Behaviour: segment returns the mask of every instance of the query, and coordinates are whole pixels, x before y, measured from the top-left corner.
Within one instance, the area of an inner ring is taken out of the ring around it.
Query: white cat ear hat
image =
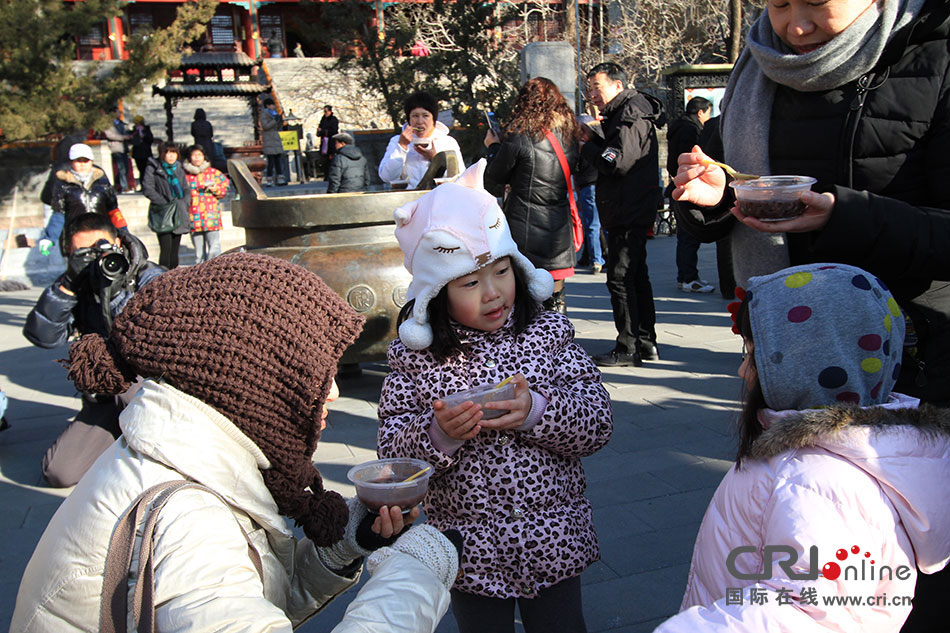
[[[517,248],[503,213],[495,198],[484,189],[483,180],[486,161],[482,159],[470,167],[453,182],[443,183],[414,201],[395,210],[396,237],[404,254],[404,265],[413,278],[408,290],[408,300],[415,300],[411,316],[399,328],[399,338],[409,349],[420,350],[428,348],[434,339],[428,319],[428,304],[448,282],[476,271],[506,255],[522,273],[532,297],[539,302],[553,295],[554,281],[549,272],[535,267]]]

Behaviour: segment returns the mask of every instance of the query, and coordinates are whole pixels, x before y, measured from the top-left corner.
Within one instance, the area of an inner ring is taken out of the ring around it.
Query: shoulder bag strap
[[[571,173],[565,154],[556,136],[549,130],[545,130],[545,135],[552,146],[559,162],[566,181],[569,203],[571,212],[572,228],[572,235],[574,250],[577,251],[583,246],[583,226],[577,208],[572,184]]]
[[[126,633],[128,616],[128,581],[136,537],[137,526],[145,519],[139,555],[138,575],[133,594],[133,618],[137,631],[147,633],[154,632],[154,587],[153,564],[154,531],[159,513],[171,496],[181,490],[191,488],[210,493],[230,508],[226,500],[212,490],[198,483],[181,480],[160,483],[146,490],[133,501],[129,508],[120,518],[111,537],[105,564],[103,586],[101,597],[99,629],[101,633]],[[261,556],[253,546],[246,531],[234,517],[247,542],[249,556],[263,583],[264,577]]]

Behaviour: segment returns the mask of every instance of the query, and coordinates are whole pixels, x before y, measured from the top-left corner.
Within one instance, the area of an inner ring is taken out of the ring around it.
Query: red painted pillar
[[[116,16],[107,20],[108,30],[108,38],[110,42],[111,59],[116,60],[123,60],[128,58],[123,39],[124,31],[121,16]]]
[[[250,8],[247,9],[241,8],[241,17],[242,21],[244,38],[242,43],[246,54],[252,58],[256,58],[254,46],[255,47],[253,35],[254,30],[253,25],[253,20],[251,16]],[[250,1],[247,6],[250,7],[252,3]]]
[[[258,19],[258,8],[256,0],[248,0],[250,27],[250,36],[252,39],[252,48],[250,55],[254,60],[261,56],[261,52],[260,33]]]

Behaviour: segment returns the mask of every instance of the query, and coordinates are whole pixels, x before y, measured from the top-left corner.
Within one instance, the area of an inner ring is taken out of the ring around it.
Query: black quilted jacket
[[[110,183],[103,170],[99,166],[94,166],[88,190],[84,187],[69,169],[67,163],[55,171],[51,178],[53,182],[51,200],[51,205],[54,210],[64,213],[65,217],[64,227],[75,217],[84,213],[91,212],[107,215],[118,206],[115,190]]]
[[[910,315],[918,342],[915,356],[906,356],[897,391],[950,405],[950,161],[945,153],[950,144],[950,2],[928,0],[916,21],[893,36],[877,66],[869,74],[838,88],[822,92],[803,93],[780,86],[776,92],[771,121],[770,152],[772,173],[809,175],[818,179],[815,190],[832,192],[836,198],[835,211],[826,227],[818,232],[789,235],[791,265],[836,261],[861,267],[878,276],[890,287],[905,313]],[[718,208],[704,210],[706,225],[694,227],[702,240],[717,239],[732,226],[727,214],[733,199],[727,198]],[[719,223],[722,230],[704,232]]]

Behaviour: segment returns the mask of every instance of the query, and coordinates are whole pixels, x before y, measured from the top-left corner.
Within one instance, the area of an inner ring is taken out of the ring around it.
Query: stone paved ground
[[[730,464],[733,451],[732,422],[740,385],[735,373],[739,360],[740,341],[730,331],[726,303],[717,292],[710,295],[683,294],[675,287],[675,238],[660,237],[648,243],[650,268],[656,297],[662,360],[641,367],[605,370],[604,380],[612,397],[615,429],[608,447],[584,461],[603,558],[583,574],[585,617],[591,633],[640,633],[649,631],[679,608],[693,543],[706,504]],[[19,332],[26,315],[41,291],[36,289],[0,294],[0,385],[10,398],[8,417],[13,427],[0,435],[0,573],[0,628],[10,621],[20,576],[43,529],[67,491],[46,489],[39,480],[39,458],[78,407],[78,400],[56,360],[65,356],[65,349],[45,350],[31,347]],[[365,365],[362,377],[340,382],[343,395],[331,408],[329,425],[316,457],[329,486],[352,495],[344,473],[352,465],[375,457],[376,408],[385,365]],[[615,335],[603,276],[582,270],[567,283],[569,314],[576,327],[578,340],[591,354],[609,350]],[[349,593],[300,630],[309,633],[330,631],[345,609]],[[700,250],[700,273],[715,284],[715,250],[709,245]],[[439,633],[456,633],[451,611],[439,626]]]

